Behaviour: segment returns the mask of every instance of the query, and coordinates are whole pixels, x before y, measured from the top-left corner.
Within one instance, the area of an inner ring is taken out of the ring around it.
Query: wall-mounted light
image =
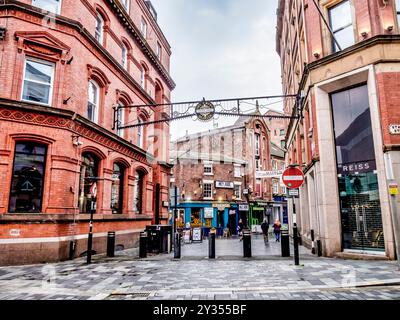
[[[364,39],[368,36],[368,32],[365,31],[361,33],[361,35]]]
[[[73,145],[78,147],[79,146],[83,145],[83,142],[79,140],[80,138],[80,136],[78,135],[72,135],[72,141]]]
[[[320,57],[320,53],[318,52],[314,52],[314,54],[313,54],[316,59],[318,59]]]
[[[392,32],[393,30],[393,26],[391,25],[387,27],[387,31],[389,32]]]

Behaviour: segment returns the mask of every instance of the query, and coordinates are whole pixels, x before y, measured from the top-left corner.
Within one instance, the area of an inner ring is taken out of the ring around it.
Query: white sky
[[[171,74],[177,86],[172,95],[172,102],[200,100],[204,97],[208,99],[218,99],[272,95],[281,94],[280,60],[275,48],[276,12],[278,0],[151,0],[158,14],[158,22],[169,42],[172,48],[171,67]],[[189,134],[213,128],[213,121],[206,123],[189,120],[171,121],[171,135],[173,139],[183,136],[188,129]],[[236,118],[228,117],[220,117],[217,121],[219,127],[232,124]],[[279,104],[272,107],[279,110]]]

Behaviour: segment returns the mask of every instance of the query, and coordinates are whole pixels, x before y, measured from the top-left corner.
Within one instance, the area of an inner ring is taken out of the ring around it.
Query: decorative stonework
[[[55,116],[35,113],[26,111],[22,111],[3,108],[0,111],[0,120],[23,122],[36,125],[53,127],[53,128],[69,130],[83,137],[91,140],[119,153],[123,154],[130,158],[142,163],[148,164],[146,157],[129,148],[122,145],[116,141],[114,141],[100,133],[98,133],[92,129],[76,121]]]

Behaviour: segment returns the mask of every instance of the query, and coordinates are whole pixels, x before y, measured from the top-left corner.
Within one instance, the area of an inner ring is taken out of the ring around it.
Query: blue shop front
[[[185,230],[201,227],[203,237],[207,237],[212,227],[215,228],[217,232],[217,236],[221,237],[227,234],[228,229],[230,235],[236,235],[239,217],[238,205],[234,203],[208,202],[186,202],[180,203],[177,207],[178,211],[177,223],[177,227]],[[173,206],[170,210],[174,210]]]

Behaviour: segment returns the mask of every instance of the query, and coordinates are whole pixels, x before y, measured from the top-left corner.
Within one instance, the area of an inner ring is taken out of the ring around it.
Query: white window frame
[[[121,0],[121,3],[123,7],[126,11],[128,14],[130,10],[130,1],[128,0]]]
[[[213,198],[213,191],[214,181],[208,180],[203,180],[203,199],[206,200],[212,200]],[[208,185],[210,186],[210,197],[206,197],[205,194],[205,186]]]
[[[137,129],[137,145],[141,148],[143,149],[144,145],[144,139],[143,134],[144,136],[143,126],[138,126]],[[138,124],[139,124],[143,123],[143,119],[139,117],[138,120]]]
[[[97,13],[96,19],[95,34],[95,38],[99,43],[103,45],[104,41],[104,27],[105,23],[104,19],[100,13],[98,11]],[[100,32],[98,29],[99,24],[99,20],[100,20],[101,25]]]
[[[119,109],[118,113],[118,117],[117,121],[120,123],[118,124],[123,126],[125,121],[125,109]],[[117,134],[119,137],[124,138],[124,129],[117,129]],[[124,106],[124,104],[120,102],[119,101],[119,106]]]
[[[54,77],[55,71],[55,64],[51,62],[44,60],[38,59],[36,58],[26,57],[24,62],[24,66],[22,82],[21,99],[22,101],[26,101],[32,103],[43,105],[51,106],[52,105],[53,97]],[[35,62],[41,64],[47,65],[52,67],[52,71],[51,80],[50,84],[41,82],[39,81],[31,80],[27,80],[25,79],[26,75],[26,71],[27,61],[30,61]],[[30,82],[33,83],[48,85],[50,86],[48,101],[47,103],[38,102],[26,99],[23,98],[25,80]]]
[[[214,175],[213,168],[213,162],[205,161],[204,164],[204,175],[214,176],[212,175]],[[212,169],[211,170],[211,172],[206,172],[206,168]]]
[[[122,47],[122,59],[121,64],[126,71],[128,68],[128,49],[127,47],[123,42]]]
[[[100,100],[100,87],[97,82],[91,79],[88,83],[88,96],[87,103],[91,103],[95,106],[94,119],[91,119],[87,118],[91,121],[95,123],[98,123],[99,116]],[[89,88],[92,83],[96,89],[96,96],[95,94],[96,103],[93,102],[88,99],[90,99],[89,92]],[[87,116],[87,111],[86,114]]]
[[[50,12],[51,12],[58,15],[61,13],[61,1],[63,0],[61,0],[57,1],[58,3],[58,5],[56,11],[58,12],[48,11]],[[35,2],[38,0],[32,0],[32,6],[34,6],[38,8],[40,8],[44,10],[40,5],[35,4]],[[55,1],[57,0],[53,0],[54,1]],[[45,10],[47,11],[49,10]]]
[[[143,16],[141,19],[141,32],[143,37],[147,40],[147,28],[148,26],[146,21]]]
[[[234,177],[237,178],[241,178],[241,165],[236,165],[235,163],[234,168]]]
[[[272,182],[273,194],[278,194],[279,192],[279,183],[278,181],[274,181]]]
[[[241,200],[242,196],[242,183],[239,183],[235,182],[234,185],[234,195],[235,195],[237,200]],[[238,195],[236,191],[236,189],[238,186]]]

